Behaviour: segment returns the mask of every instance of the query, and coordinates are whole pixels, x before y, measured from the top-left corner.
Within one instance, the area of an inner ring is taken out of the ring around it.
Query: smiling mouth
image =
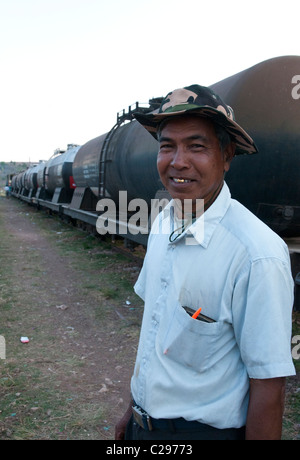
[[[181,184],[187,183],[191,183],[193,181],[189,179],[179,178],[172,177],[171,179],[176,183]]]

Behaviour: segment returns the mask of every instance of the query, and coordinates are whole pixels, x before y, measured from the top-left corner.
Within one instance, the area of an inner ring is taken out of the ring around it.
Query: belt
[[[245,426],[238,428],[219,429],[203,423],[195,421],[188,421],[183,418],[169,419],[154,419],[139,406],[134,403],[133,408],[132,406],[133,419],[141,428],[147,431],[152,431],[157,430],[174,432],[179,431],[188,431],[186,432],[196,431],[205,435],[205,439],[215,439],[213,440],[222,439],[228,439],[245,440]]]
[[[158,430],[169,430],[173,431],[196,430],[202,427],[208,427],[208,425],[201,424],[200,422],[194,421],[188,421],[183,418],[169,419],[154,419],[140,407],[135,404],[132,408],[133,417],[135,422],[141,427],[147,431]],[[209,427],[213,430],[216,429],[212,427]]]

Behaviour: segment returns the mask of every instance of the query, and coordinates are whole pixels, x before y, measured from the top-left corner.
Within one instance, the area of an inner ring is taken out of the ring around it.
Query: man
[[[6,194],[6,197],[9,198],[10,194],[10,188],[8,184],[7,183],[4,189]]]
[[[160,144],[157,163],[162,182],[176,203],[182,203],[181,209],[172,202],[164,209],[153,224],[143,267],[135,287],[136,293],[146,302],[135,367],[131,383],[132,401],[126,413],[116,428],[116,439],[123,439],[126,427],[126,439],[177,439],[280,439],[283,413],[285,376],[295,374],[290,348],[293,284],[287,247],[281,239],[237,201],[232,199],[224,178],[234,154],[256,153],[257,149],[252,139],[234,120],[232,109],[208,88],[195,85],[168,93],[157,114],[136,115],[137,120],[157,138]],[[204,203],[204,214],[197,217],[197,204],[202,199]],[[184,204],[187,199],[193,207],[186,214]]]

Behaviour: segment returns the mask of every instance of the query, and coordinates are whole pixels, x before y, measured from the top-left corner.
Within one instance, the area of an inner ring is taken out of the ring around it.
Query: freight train
[[[300,56],[282,56],[265,61],[212,85],[212,89],[220,95],[226,103],[234,108],[236,119],[254,139],[259,151],[257,155],[238,155],[233,161],[225,179],[233,196],[287,241],[289,245],[294,277],[300,270],[300,183],[299,179],[300,163]],[[146,107],[138,103],[118,114],[116,123],[109,132],[101,135],[81,146],[70,144],[66,151],[59,151],[51,158],[13,177],[12,182],[12,195],[37,206],[47,208],[71,219],[83,222],[96,228],[99,217],[104,214],[105,209],[96,207],[100,200],[110,199],[116,206],[116,213],[113,218],[115,233],[137,243],[146,244],[148,232],[136,225],[136,231],[129,232],[120,213],[120,191],[126,191],[127,203],[140,198],[148,204],[150,214],[153,201],[166,195],[159,178],[156,166],[158,143],[133,117],[136,112],[150,112],[158,109],[161,98],[151,99]],[[128,221],[133,212],[127,212]]]

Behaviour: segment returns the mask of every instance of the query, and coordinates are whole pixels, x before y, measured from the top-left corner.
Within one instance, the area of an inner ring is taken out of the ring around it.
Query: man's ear
[[[232,141],[230,144],[228,144],[224,151],[224,172],[226,172],[230,169],[230,165],[233,158],[235,154],[236,146]]]

